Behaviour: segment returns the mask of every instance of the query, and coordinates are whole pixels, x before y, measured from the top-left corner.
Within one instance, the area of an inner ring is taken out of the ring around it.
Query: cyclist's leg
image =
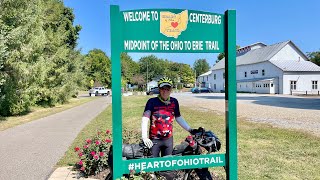
[[[163,156],[172,155],[173,147],[173,137],[168,138],[170,139],[163,140],[163,145],[161,149],[161,155]]]
[[[152,155],[152,157],[159,157],[160,151],[160,149],[162,145],[161,140],[154,139],[152,140],[153,144],[153,145],[151,149]]]

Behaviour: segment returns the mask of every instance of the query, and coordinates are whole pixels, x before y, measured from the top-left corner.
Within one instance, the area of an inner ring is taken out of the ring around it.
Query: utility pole
[[[197,82],[196,69],[195,72],[195,87],[197,87],[196,82],[197,84]]]
[[[146,61],[147,63],[147,82],[146,80],[147,84],[146,87],[146,91],[148,91],[148,60]]]

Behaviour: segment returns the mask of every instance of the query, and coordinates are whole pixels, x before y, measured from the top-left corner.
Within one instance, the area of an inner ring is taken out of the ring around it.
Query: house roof
[[[237,55],[236,64],[237,66],[242,65],[259,63],[267,61],[269,61],[284,71],[319,71],[320,67],[316,65],[311,62],[303,60],[299,61],[290,60],[286,61],[283,60],[279,61],[270,61],[271,58],[275,55],[284,47],[289,43],[293,45],[299,51],[300,51],[303,56],[305,56],[295,45],[295,44],[290,41],[285,41],[283,42],[278,43],[268,46],[262,46],[265,44],[261,43],[256,43],[252,45],[248,46],[237,51]],[[211,70],[224,69],[225,59],[224,57],[223,59],[213,66]],[[257,44],[261,44],[263,45],[259,48],[250,48]]]
[[[200,77],[209,75],[213,72],[211,70],[207,72],[200,75],[198,76]]]
[[[284,71],[320,71],[320,67],[313,63],[309,61],[301,60],[300,61],[294,60],[285,60],[277,61],[273,60],[269,62],[273,63],[276,66]]]

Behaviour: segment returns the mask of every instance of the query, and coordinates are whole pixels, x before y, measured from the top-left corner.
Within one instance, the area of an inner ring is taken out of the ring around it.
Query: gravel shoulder
[[[280,95],[270,95],[248,94],[237,94],[237,115],[250,121],[270,124],[277,127],[300,130],[301,131],[307,132],[320,137],[320,97],[316,96],[312,97],[303,97]],[[203,94],[179,93],[171,95],[178,99],[181,106],[186,106],[203,110],[212,110],[223,115],[225,111],[225,107],[224,94],[218,93]]]

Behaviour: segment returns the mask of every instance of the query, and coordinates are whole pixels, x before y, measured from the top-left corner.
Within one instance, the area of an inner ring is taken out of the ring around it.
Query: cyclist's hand
[[[142,139],[144,144],[149,148],[151,148],[153,146],[153,142],[148,138],[144,138]]]

